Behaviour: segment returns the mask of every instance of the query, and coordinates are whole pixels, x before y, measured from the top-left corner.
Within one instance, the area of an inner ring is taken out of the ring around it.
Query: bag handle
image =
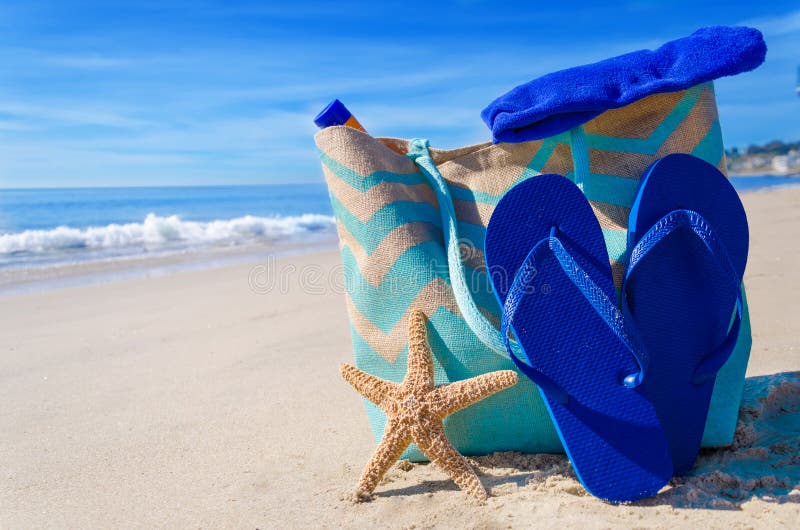
[[[474,301],[463,272],[455,212],[449,188],[430,155],[428,139],[414,139],[409,142],[408,157],[413,160],[432,186],[438,202],[441,214],[450,280],[456,303],[466,322],[475,335],[489,348],[495,352],[507,358],[508,356],[502,335],[481,313]]]

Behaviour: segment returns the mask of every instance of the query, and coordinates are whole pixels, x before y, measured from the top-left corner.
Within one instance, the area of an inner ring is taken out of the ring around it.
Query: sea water
[[[0,189],[0,271],[53,266],[99,260],[110,260],[236,248],[263,246],[335,244],[335,223],[325,185],[319,183],[250,186],[160,187],[29,189]],[[769,187],[800,183],[800,179],[770,176],[732,177],[731,181],[740,192]]]
[[[326,188],[321,184],[245,186],[90,188],[36,189],[0,189],[0,270],[57,265],[87,261],[160,255],[236,247],[331,242],[335,241],[335,224]]]

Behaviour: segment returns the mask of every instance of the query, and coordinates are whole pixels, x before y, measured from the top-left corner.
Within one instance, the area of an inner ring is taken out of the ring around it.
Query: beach
[[[483,504],[471,500],[442,472],[427,463],[395,466],[377,489],[373,502],[355,503],[351,494],[375,444],[360,396],[339,377],[339,364],[352,361],[350,330],[344,297],[337,285],[339,256],[336,250],[235,263],[219,267],[124,279],[0,297],[0,528],[362,528],[375,526],[397,528],[675,528],[796,528],[800,517],[800,441],[800,376],[785,373],[800,371],[800,321],[796,318],[800,293],[800,185],[743,194],[752,233],[746,281],[754,344],[748,370],[747,400],[733,449],[703,451],[693,476],[677,479],[654,498],[624,506],[610,505],[585,494],[562,455],[497,454],[471,459],[492,497]]]

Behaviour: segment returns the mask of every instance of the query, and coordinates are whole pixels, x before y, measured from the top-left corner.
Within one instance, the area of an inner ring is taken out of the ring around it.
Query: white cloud
[[[108,57],[97,55],[53,55],[45,57],[45,61],[51,65],[69,68],[84,69],[102,69],[115,68],[130,65],[131,61],[125,59],[113,57]]]
[[[14,120],[0,119],[0,131],[14,131],[18,132],[23,131],[30,131],[36,129],[33,125],[25,121],[19,120]]]
[[[146,125],[146,121],[128,117],[111,110],[106,110],[92,107],[76,105],[74,101],[65,100],[60,104],[52,103],[48,105],[33,105],[25,103],[9,101],[0,101],[0,113],[16,117],[21,124],[25,120],[31,120],[57,122],[86,125],[95,125],[113,127],[136,127]]]
[[[751,26],[755,27],[767,36],[779,36],[797,32],[800,32],[800,9],[783,15],[753,19],[742,22],[742,25]]]

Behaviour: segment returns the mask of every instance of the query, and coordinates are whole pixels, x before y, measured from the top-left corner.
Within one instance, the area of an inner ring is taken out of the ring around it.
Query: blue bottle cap
[[[319,128],[323,129],[331,126],[344,125],[351,116],[350,112],[338,99],[334,99],[331,103],[314,118],[314,122]]]

